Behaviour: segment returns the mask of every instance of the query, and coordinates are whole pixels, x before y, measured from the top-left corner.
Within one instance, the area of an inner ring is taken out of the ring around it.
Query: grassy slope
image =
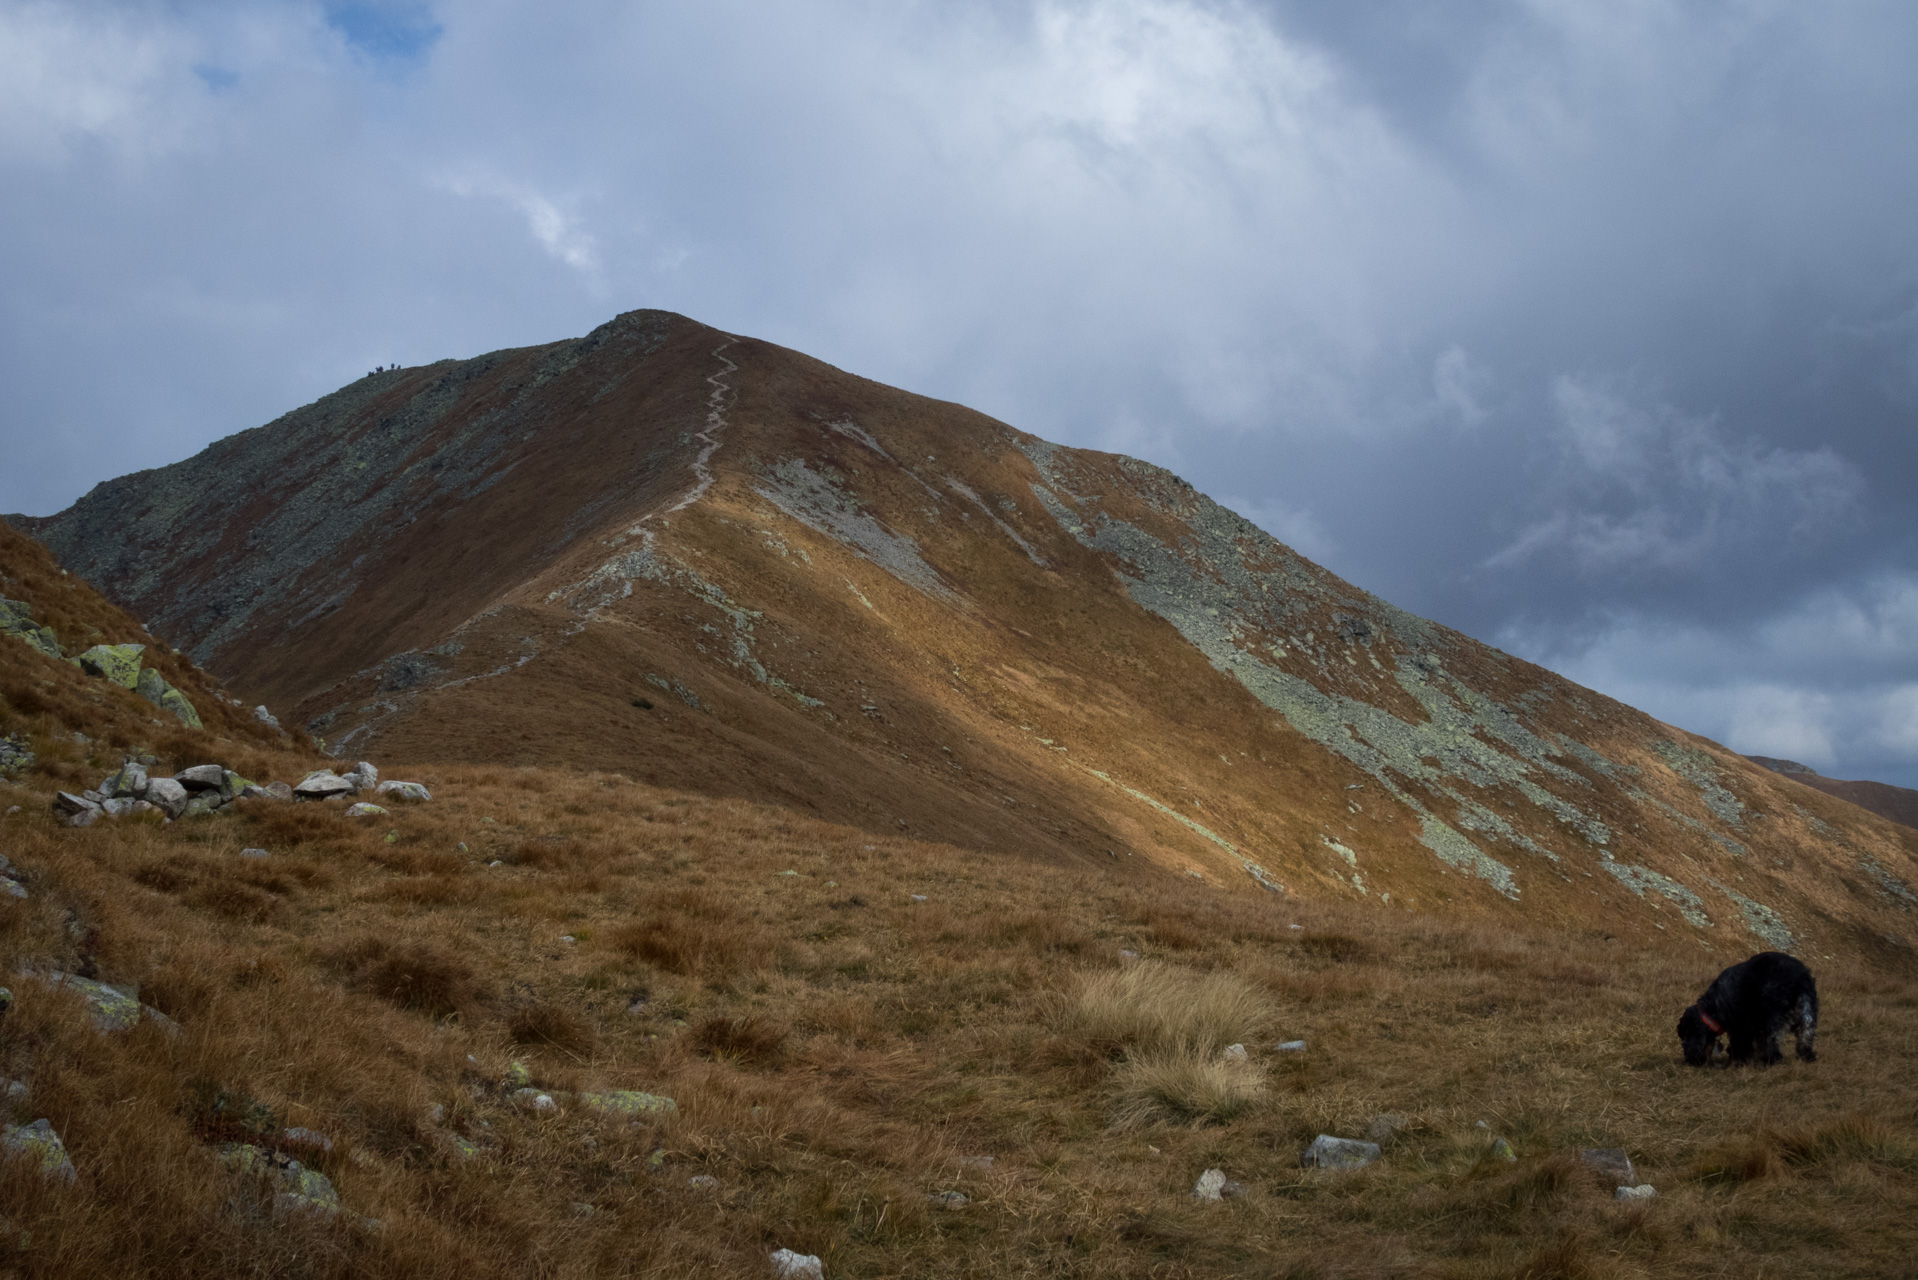
[[[5,1071],[33,1082],[18,1118],[51,1117],[81,1170],[77,1191],[45,1188],[18,1166],[5,1171],[6,1257],[35,1274],[745,1275],[778,1245],[824,1254],[830,1275],[1631,1274],[1889,1274],[1904,1264],[1918,1202],[1918,1141],[1908,1083],[1918,990],[1907,976],[1827,971],[1821,1062],[1762,1070],[1689,1070],[1679,1065],[1671,1023],[1710,976],[1696,957],[1626,947],[1601,935],[1528,937],[1352,908],[1276,906],[1173,880],[1149,892],[1054,867],[875,837],[770,809],[655,790],[613,776],[453,767],[424,775],[441,800],[363,825],[333,807],[252,805],[237,818],[69,830],[25,809],[0,827],[36,894],[0,918],[12,962],[73,963],[85,937],[106,979],[133,982],[186,1030],[95,1036],[64,1001],[16,980],[22,1005],[0,1025]],[[1264,1088],[1229,1120],[1115,1127],[1125,1045],[1074,1012],[1086,980],[1153,961],[1242,983],[1257,997],[1244,1031]],[[341,1140],[323,1161],[352,1211],[384,1220],[385,1232],[236,1216],[194,1100],[208,1084],[254,1096],[283,1118]],[[546,1120],[516,1112],[494,1086],[515,1056],[548,1088],[626,1087],[674,1095],[678,1118],[631,1128],[569,1111]],[[1357,1134],[1382,1110],[1417,1121],[1376,1169],[1349,1176],[1301,1172],[1297,1152],[1317,1133]],[[1616,1206],[1561,1154],[1584,1145],[1625,1146],[1661,1195],[1647,1210]],[[1208,1165],[1248,1185],[1246,1198],[1199,1207],[1187,1192]],[[462,1161],[443,1145],[448,1129],[483,1143],[488,1154]],[[1491,1133],[1512,1139],[1517,1165],[1482,1160]],[[926,1195],[954,1188],[973,1198],[958,1212],[930,1208]],[[1305,1055],[1270,1053],[1279,1037],[1308,1039]]]

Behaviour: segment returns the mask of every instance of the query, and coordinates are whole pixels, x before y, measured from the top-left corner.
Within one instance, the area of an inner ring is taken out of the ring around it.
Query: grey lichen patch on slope
[[[631,597],[633,581],[649,580],[685,592],[720,614],[729,627],[730,664],[752,676],[757,682],[785,694],[809,709],[824,707],[824,701],[808,696],[768,670],[755,653],[755,624],[765,616],[734,601],[727,592],[684,563],[654,553],[655,538],[651,530],[634,529],[643,540],[641,546],[612,558],[579,582],[550,594],[549,599],[565,597],[568,606],[583,613],[582,626],[617,600]],[[707,627],[712,634],[719,635],[718,628]]]
[[[1710,884],[1738,906],[1748,931],[1776,950],[1789,951],[1794,948],[1794,938],[1782,917],[1772,908],[1740,894],[1717,880],[1709,880]]]
[[[914,540],[891,529],[836,483],[832,477],[812,470],[803,459],[786,459],[763,473],[756,492],[792,519],[841,544],[908,585],[937,600],[958,607],[961,598],[922,557]]]
[[[1602,868],[1615,877],[1633,893],[1642,898],[1649,889],[1675,903],[1688,923],[1701,928],[1712,927],[1712,922],[1705,912],[1703,900],[1693,891],[1681,883],[1652,869],[1633,864],[1619,863],[1606,854],[1601,861]]]
[[[1907,910],[1918,903],[1918,897],[1906,883],[1893,874],[1874,858],[1867,854],[1860,857],[1859,867],[1875,881],[1884,897]]]
[[[1000,531],[1016,544],[1031,562],[1043,568],[1050,568],[1049,564],[1025,538],[1021,535],[996,512],[991,509],[977,493],[956,477],[948,475],[945,479],[948,486],[977,506]]]
[[[1557,856],[1514,828],[1504,817],[1450,785],[1453,779],[1481,789],[1507,785],[1594,845],[1604,847],[1612,836],[1606,824],[1539,784],[1536,773],[1590,789],[1590,782],[1556,759],[1566,748],[1528,729],[1511,710],[1447,675],[1435,652],[1442,643],[1433,625],[1372,598],[1341,595],[1269,535],[1157,468],[1130,460],[1121,464],[1193,534],[1190,544],[1172,548],[1141,528],[1100,511],[1087,516],[1057,496],[1074,490],[1057,450],[1041,443],[1024,447],[1046,482],[1031,488],[1058,524],[1085,546],[1112,556],[1133,600],[1169,622],[1221,672],[1228,674],[1298,731],[1355,764],[1421,817],[1421,839],[1442,861],[1478,876],[1509,897],[1519,892],[1511,870],[1435,814],[1400,783],[1416,784],[1458,806],[1456,823],[1551,860]],[[1267,661],[1252,647],[1261,635],[1283,634],[1293,617],[1318,615],[1334,605],[1345,611],[1348,640],[1386,630],[1412,653],[1396,657],[1392,677],[1428,716],[1423,723],[1410,722],[1371,702],[1326,690]],[[1619,767],[1585,747],[1578,758],[1595,757],[1613,771]]]
[[[1643,790],[1631,787],[1626,793],[1634,802],[1656,808],[1674,821],[1697,831],[1735,857],[1743,858],[1749,855],[1749,849],[1745,844],[1713,830],[1705,823]]]
[[[1715,817],[1736,829],[1743,829],[1747,808],[1738,797],[1722,785],[1716,764],[1707,752],[1667,740],[1657,744],[1655,750],[1668,767],[1696,789],[1707,808]]]

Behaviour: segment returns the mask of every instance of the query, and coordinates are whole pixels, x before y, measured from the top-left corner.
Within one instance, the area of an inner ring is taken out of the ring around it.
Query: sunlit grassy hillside
[[[690,798],[604,775],[437,767],[420,774],[437,799],[358,822],[335,806],[245,802],[238,816],[64,829],[34,804],[4,817],[0,841],[33,895],[0,907],[0,941],[13,971],[94,968],[180,1024],[100,1034],[72,995],[15,975],[16,1008],[0,1022],[0,1072],[27,1082],[11,1119],[50,1119],[78,1170],[70,1187],[17,1160],[0,1172],[0,1266],[20,1275],[754,1276],[780,1246],[823,1257],[827,1276],[1371,1276],[1893,1275],[1908,1267],[1918,1201],[1918,1140],[1911,1087],[1918,991],[1909,974],[1825,968],[1821,1061],[1762,1070],[1685,1069],[1671,1026],[1719,962],[1583,935],[1502,935],[1415,916],[1240,896],[1171,877],[1147,885],[858,832],[747,804]],[[327,1135],[334,1150],[297,1149],[339,1189],[341,1213],[276,1212],[215,1157],[223,1140],[273,1141],[289,1125]],[[1299,1152],[1319,1133],[1358,1137],[1384,1112],[1409,1121],[1375,1167],[1347,1174],[1301,1170]],[[1622,1146],[1660,1194],[1649,1205],[1624,1207],[1567,1153]],[[631,1121],[592,1112],[575,1095],[614,1088],[673,1097],[678,1112]],[[1212,1166],[1245,1189],[1223,1203],[1195,1204],[1190,1188]],[[527,1110],[506,1085],[515,1060],[558,1110]],[[252,761],[285,778],[301,763],[290,756]]]

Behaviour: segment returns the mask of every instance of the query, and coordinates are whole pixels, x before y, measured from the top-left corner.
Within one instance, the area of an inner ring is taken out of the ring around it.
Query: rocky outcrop
[[[323,801],[355,795],[363,781],[379,778],[375,766],[362,761],[345,777],[324,769],[311,772],[296,786],[274,781],[261,786],[219,763],[190,766],[169,777],[149,775],[153,757],[129,758],[95,788],[80,793],[58,792],[51,805],[72,826],[87,826],[104,817],[119,818],[157,811],[168,821],[218,812],[241,799]],[[431,801],[430,791],[421,783],[395,780],[380,785],[383,794],[414,802]],[[385,814],[383,806],[362,802],[348,809],[349,817]]]
[[[0,634],[19,640],[48,657],[72,663],[88,673],[137,693],[141,697],[171,713],[190,729],[204,729],[203,721],[193,703],[155,669],[142,666],[141,656],[147,647],[141,643],[97,644],[73,657],[66,657],[52,629],[35,624],[25,604],[0,597]]]

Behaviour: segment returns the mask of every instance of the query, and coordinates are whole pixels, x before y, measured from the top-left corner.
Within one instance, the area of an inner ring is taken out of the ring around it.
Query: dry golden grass
[[[16,976],[17,1007],[0,1022],[0,1073],[28,1082],[11,1120],[51,1119],[80,1172],[72,1189],[0,1161],[0,1274],[44,1276],[752,1276],[776,1246],[821,1254],[830,1276],[1408,1276],[1895,1275],[1908,1268],[1918,1204],[1918,1116],[1908,1077],[1918,1041],[1918,984],[1909,973],[1816,960],[1825,1010],[1818,1064],[1696,1072],[1680,1064],[1672,1022],[1732,952],[1631,949],[1591,931],[1466,926],[1425,915],[1236,895],[1171,876],[1153,886],[850,831],[770,808],[692,798],[603,776],[492,769],[387,769],[429,783],[437,801],[358,824],[331,806],[254,805],[198,822],[57,827],[36,802],[0,820],[0,840],[34,895],[0,905],[0,951],[9,970],[92,967],[180,1021],[182,1032],[94,1033],[69,995]],[[335,1150],[301,1153],[335,1181],[348,1211],[335,1219],[275,1218],[211,1154],[262,1116],[327,1133]],[[502,1084],[516,1058],[544,1090],[640,1089],[676,1098],[678,1113],[631,1124],[568,1105],[550,1118],[516,1108]],[[1341,1176],[1300,1170],[1298,1152],[1319,1132],[1358,1136],[1386,1110],[1411,1118],[1376,1167]],[[1626,1208],[1567,1154],[1582,1146],[1624,1146],[1660,1197]],[[1214,1165],[1248,1189],[1223,1205],[1192,1202],[1192,1180]],[[1518,1149],[1516,1165],[1490,1158],[1494,1134]],[[927,1199],[953,1189],[971,1200],[954,1212]],[[285,778],[309,761],[286,756],[265,772]],[[1242,1068],[1219,1057],[1234,1042],[1249,1050]]]

